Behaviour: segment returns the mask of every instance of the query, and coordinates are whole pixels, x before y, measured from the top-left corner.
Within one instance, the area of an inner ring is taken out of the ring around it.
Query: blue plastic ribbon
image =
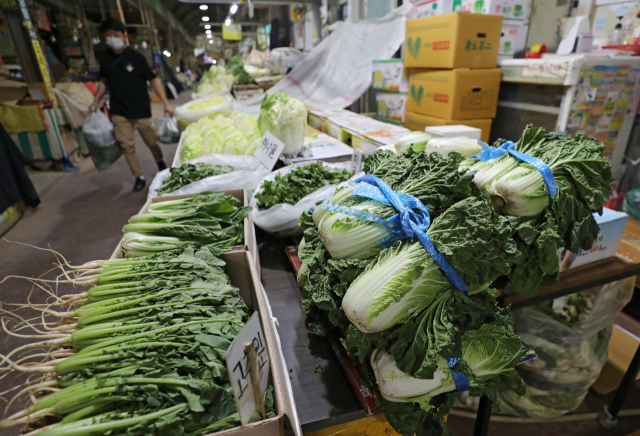
[[[478,139],[478,143],[484,150],[471,157],[486,162],[489,160],[498,158],[508,153],[517,159],[530,165],[540,172],[547,187],[550,205],[552,204],[553,197],[559,192],[551,170],[547,164],[536,158],[515,150],[516,144],[511,141],[506,142],[497,148],[492,148],[482,141]]]
[[[377,242],[382,248],[386,248],[399,240],[415,237],[419,240],[427,252],[435,261],[449,279],[456,289],[468,296],[468,290],[465,284],[452,266],[435,246],[432,240],[426,233],[431,223],[429,213],[426,207],[416,198],[407,194],[393,191],[385,182],[373,175],[367,174],[349,185],[356,195],[366,197],[394,207],[399,212],[386,221],[376,214],[337,204],[325,199],[322,204],[323,209],[356,217],[368,221],[377,222],[385,226],[392,233]],[[419,213],[413,210],[417,209]]]
[[[449,357],[447,360],[448,365],[451,370],[451,374],[452,374],[457,391],[462,392],[470,389],[470,382],[468,377],[463,373],[453,371],[454,366],[462,359],[455,357]]]

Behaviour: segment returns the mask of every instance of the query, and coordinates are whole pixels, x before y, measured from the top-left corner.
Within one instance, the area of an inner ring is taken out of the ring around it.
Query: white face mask
[[[106,40],[106,44],[111,48],[115,50],[118,50],[124,47],[124,43],[123,39],[114,37],[107,37]]]

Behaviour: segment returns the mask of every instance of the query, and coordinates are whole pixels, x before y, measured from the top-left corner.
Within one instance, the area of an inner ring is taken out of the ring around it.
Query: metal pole
[[[639,346],[621,382],[611,403],[604,408],[604,414],[600,417],[600,422],[605,428],[612,429],[617,423],[617,416],[624,402],[629,387],[636,379],[640,366],[640,346]]]
[[[491,401],[485,395],[480,398],[479,406],[476,419],[474,431],[474,436],[485,436],[488,434],[488,430],[490,422],[491,412]]]
[[[106,18],[105,11],[104,7],[103,0],[99,0],[99,5],[101,14],[101,18],[103,22]]]

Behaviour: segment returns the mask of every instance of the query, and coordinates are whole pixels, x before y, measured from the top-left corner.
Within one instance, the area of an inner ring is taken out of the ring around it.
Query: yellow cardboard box
[[[411,72],[409,82],[409,96],[406,106],[406,111],[450,120],[482,119],[495,118],[502,71],[498,68],[491,69],[476,69],[432,70],[415,73]]]
[[[406,112],[405,115],[404,127],[414,131],[424,131],[426,127],[431,126],[458,125],[463,125],[476,128],[481,129],[481,138],[484,142],[488,142],[492,123],[492,119],[481,119],[459,120],[449,120],[428,116],[410,112]]]
[[[473,14],[466,12],[456,12],[447,14],[409,20],[406,24],[406,36],[404,50],[404,56],[405,68],[495,68],[497,64],[503,17],[499,15],[487,15]]]

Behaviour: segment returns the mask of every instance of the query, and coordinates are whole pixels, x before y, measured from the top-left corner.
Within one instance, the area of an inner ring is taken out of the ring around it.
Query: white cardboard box
[[[408,82],[407,71],[404,67],[404,63],[402,59],[392,59],[388,60],[373,60],[373,72],[372,87],[377,90],[395,92],[408,92]]]
[[[500,39],[500,43],[498,55],[498,59],[510,59],[514,57],[515,53],[515,49],[519,31],[523,26],[503,25],[502,30],[502,35]]]
[[[418,16],[415,18],[420,18],[427,17],[449,13],[453,12],[453,0],[417,0],[412,2],[416,8],[418,12]]]
[[[473,139],[481,139],[482,130],[481,129],[463,125],[446,125],[442,126],[429,126],[425,128],[425,132],[430,134],[438,138],[453,138],[462,136],[467,137]]]
[[[377,110],[377,119],[379,119],[386,122],[399,123],[403,124],[405,116],[405,108],[408,97],[408,93],[376,92]]]
[[[520,26],[524,25],[528,23],[531,11],[532,0],[453,0],[453,11],[465,11],[473,13],[502,15],[504,18],[503,25]]]
[[[560,265],[560,272],[564,271],[601,260],[614,257],[618,249],[626,224],[628,216],[624,213],[604,208],[602,217],[595,212],[594,216],[600,227],[600,232],[595,242],[590,250],[582,250],[576,253],[571,252],[562,248],[558,250],[558,254]]]

